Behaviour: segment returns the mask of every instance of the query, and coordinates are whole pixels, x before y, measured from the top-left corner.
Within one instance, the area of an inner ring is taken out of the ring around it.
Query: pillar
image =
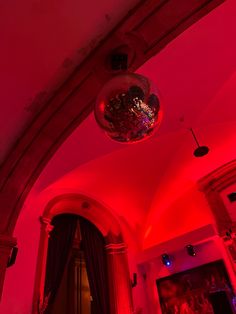
[[[113,314],[129,314],[133,313],[132,295],[131,288],[131,283],[129,271],[127,255],[127,251],[126,247],[124,243],[116,243],[114,244],[110,244],[106,245],[107,256],[108,278],[109,282],[110,302],[110,312]]]
[[[35,285],[33,301],[33,314],[39,313],[40,308],[42,308],[44,300],[44,288],[45,282],[46,266],[47,258],[48,244],[48,240],[50,236],[50,232],[53,230],[53,226],[51,224],[51,220],[48,218],[44,217],[40,217],[39,219],[41,226],[41,233],[40,238],[38,255],[36,271],[35,280]]]

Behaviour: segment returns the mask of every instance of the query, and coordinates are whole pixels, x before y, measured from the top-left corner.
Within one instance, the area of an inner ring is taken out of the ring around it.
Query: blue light
[[[163,264],[167,267],[170,267],[171,266],[171,262],[170,258],[168,254],[163,254],[162,256],[162,260]]]

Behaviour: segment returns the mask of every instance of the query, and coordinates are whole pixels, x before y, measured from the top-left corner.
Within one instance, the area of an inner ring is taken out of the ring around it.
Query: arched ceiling
[[[160,138],[174,132],[180,132],[191,138],[187,130],[190,126],[195,128],[200,141],[211,146],[211,143],[206,143],[207,134],[200,129],[213,126],[217,123],[225,124],[225,132],[235,124],[234,106],[234,96],[236,61],[235,57],[236,51],[236,45],[234,40],[236,33],[234,18],[236,11],[236,6],[234,1],[229,0],[193,26],[176,39],[161,52],[140,68],[138,72],[147,76],[155,82],[161,92],[163,103],[164,115],[163,124],[158,132],[151,141],[157,144]],[[118,149],[127,149],[127,145],[121,145],[111,141],[100,132],[91,114],[82,124],[68,139],[59,150],[41,177],[41,185],[45,180],[45,185],[61,176],[75,167]],[[219,130],[219,134],[215,134],[212,140],[217,141],[223,137],[224,128]],[[190,142],[189,153],[194,147],[194,142]],[[144,144],[140,143],[131,147],[136,149]],[[183,143],[185,138],[181,135]]]
[[[196,189],[196,181],[203,176],[221,165],[235,158],[236,116],[235,100],[236,96],[236,28],[235,24],[236,8],[236,0],[228,0],[188,29],[174,40],[158,54],[137,71],[151,78],[157,85],[161,93],[164,116],[162,126],[153,138],[146,142],[129,146],[112,142],[100,131],[91,114],[67,139],[44,169],[30,193],[25,203],[14,232],[26,250],[25,260],[30,260],[30,268],[35,266],[39,226],[37,220],[49,200],[58,195],[72,192],[87,195],[106,206],[117,217],[130,228],[135,239],[141,234],[144,248],[198,227],[211,222],[212,218],[205,200]],[[0,31],[2,42],[0,54],[1,73],[2,77],[0,88],[2,104],[0,118],[0,163],[4,158],[27,123],[47,97],[47,93],[57,87],[86,54],[96,46],[97,41],[107,34],[128,10],[139,1],[133,0],[101,0],[95,10],[91,10],[95,1],[61,0],[14,0],[0,2]],[[209,155],[201,159],[195,159],[192,154],[195,145],[188,129],[191,125],[194,129],[200,142],[210,147]],[[2,211],[10,211],[8,204],[11,195],[16,196],[15,190],[10,186],[10,194],[5,194],[1,200]],[[30,279],[26,278],[26,287],[33,291]],[[15,180],[13,187],[26,184]],[[24,276],[25,272],[20,269],[19,274]],[[9,285],[17,282],[14,277]],[[22,267],[28,267],[27,263],[21,263]]]
[[[146,142],[129,146],[116,143],[109,140],[99,129],[94,120],[93,115],[89,116],[65,142],[51,160],[39,178],[30,196],[38,201],[42,198],[48,199],[65,190],[77,190],[81,193],[87,194],[104,203],[123,219],[127,219],[133,228],[148,228],[151,222],[157,220],[161,212],[170,206],[169,202],[173,202],[196,183],[199,178],[226,162],[235,158],[236,116],[236,108],[234,104],[236,97],[236,41],[236,28],[235,24],[236,4],[234,0],[228,0],[223,4],[191,27],[177,38],[156,56],[137,71],[151,78],[157,85],[162,96],[164,115],[163,123],[160,129],[153,138]],[[192,154],[195,144],[188,129],[191,125],[194,129],[200,142],[210,147],[209,155],[201,159],[195,159]]]
[[[1,43],[0,58],[1,78],[0,91],[2,108],[0,118],[0,162],[2,161],[32,116],[44,101],[48,92],[52,93],[55,88],[63,81],[72,70],[96,45],[124,16],[139,0],[103,0],[99,1],[99,5],[94,8],[95,2],[91,0],[82,1],[74,0],[26,0],[14,1],[0,1],[0,31]]]

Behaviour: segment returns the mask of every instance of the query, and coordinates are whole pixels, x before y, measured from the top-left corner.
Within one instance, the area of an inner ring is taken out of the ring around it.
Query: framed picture
[[[228,314],[235,313],[233,306],[233,290],[224,264],[222,260],[211,263],[163,278],[156,280],[156,283],[158,291],[162,314]]]

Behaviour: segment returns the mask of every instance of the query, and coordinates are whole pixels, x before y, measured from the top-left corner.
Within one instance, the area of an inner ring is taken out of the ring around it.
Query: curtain
[[[72,248],[76,230],[77,226],[78,216],[74,215],[67,214],[63,214],[54,217],[51,223],[54,227],[50,234],[48,246],[48,251],[46,269],[46,273],[44,293],[44,308],[42,313],[49,314],[51,313],[52,307],[54,301],[64,273],[70,254]]]
[[[91,310],[92,314],[109,314],[109,292],[108,288],[107,267],[106,257],[105,250],[105,243],[104,239],[102,235],[95,226],[85,219],[81,217],[79,218],[82,243],[82,249],[84,252],[85,259],[87,271],[91,294],[93,300],[91,306]]]

